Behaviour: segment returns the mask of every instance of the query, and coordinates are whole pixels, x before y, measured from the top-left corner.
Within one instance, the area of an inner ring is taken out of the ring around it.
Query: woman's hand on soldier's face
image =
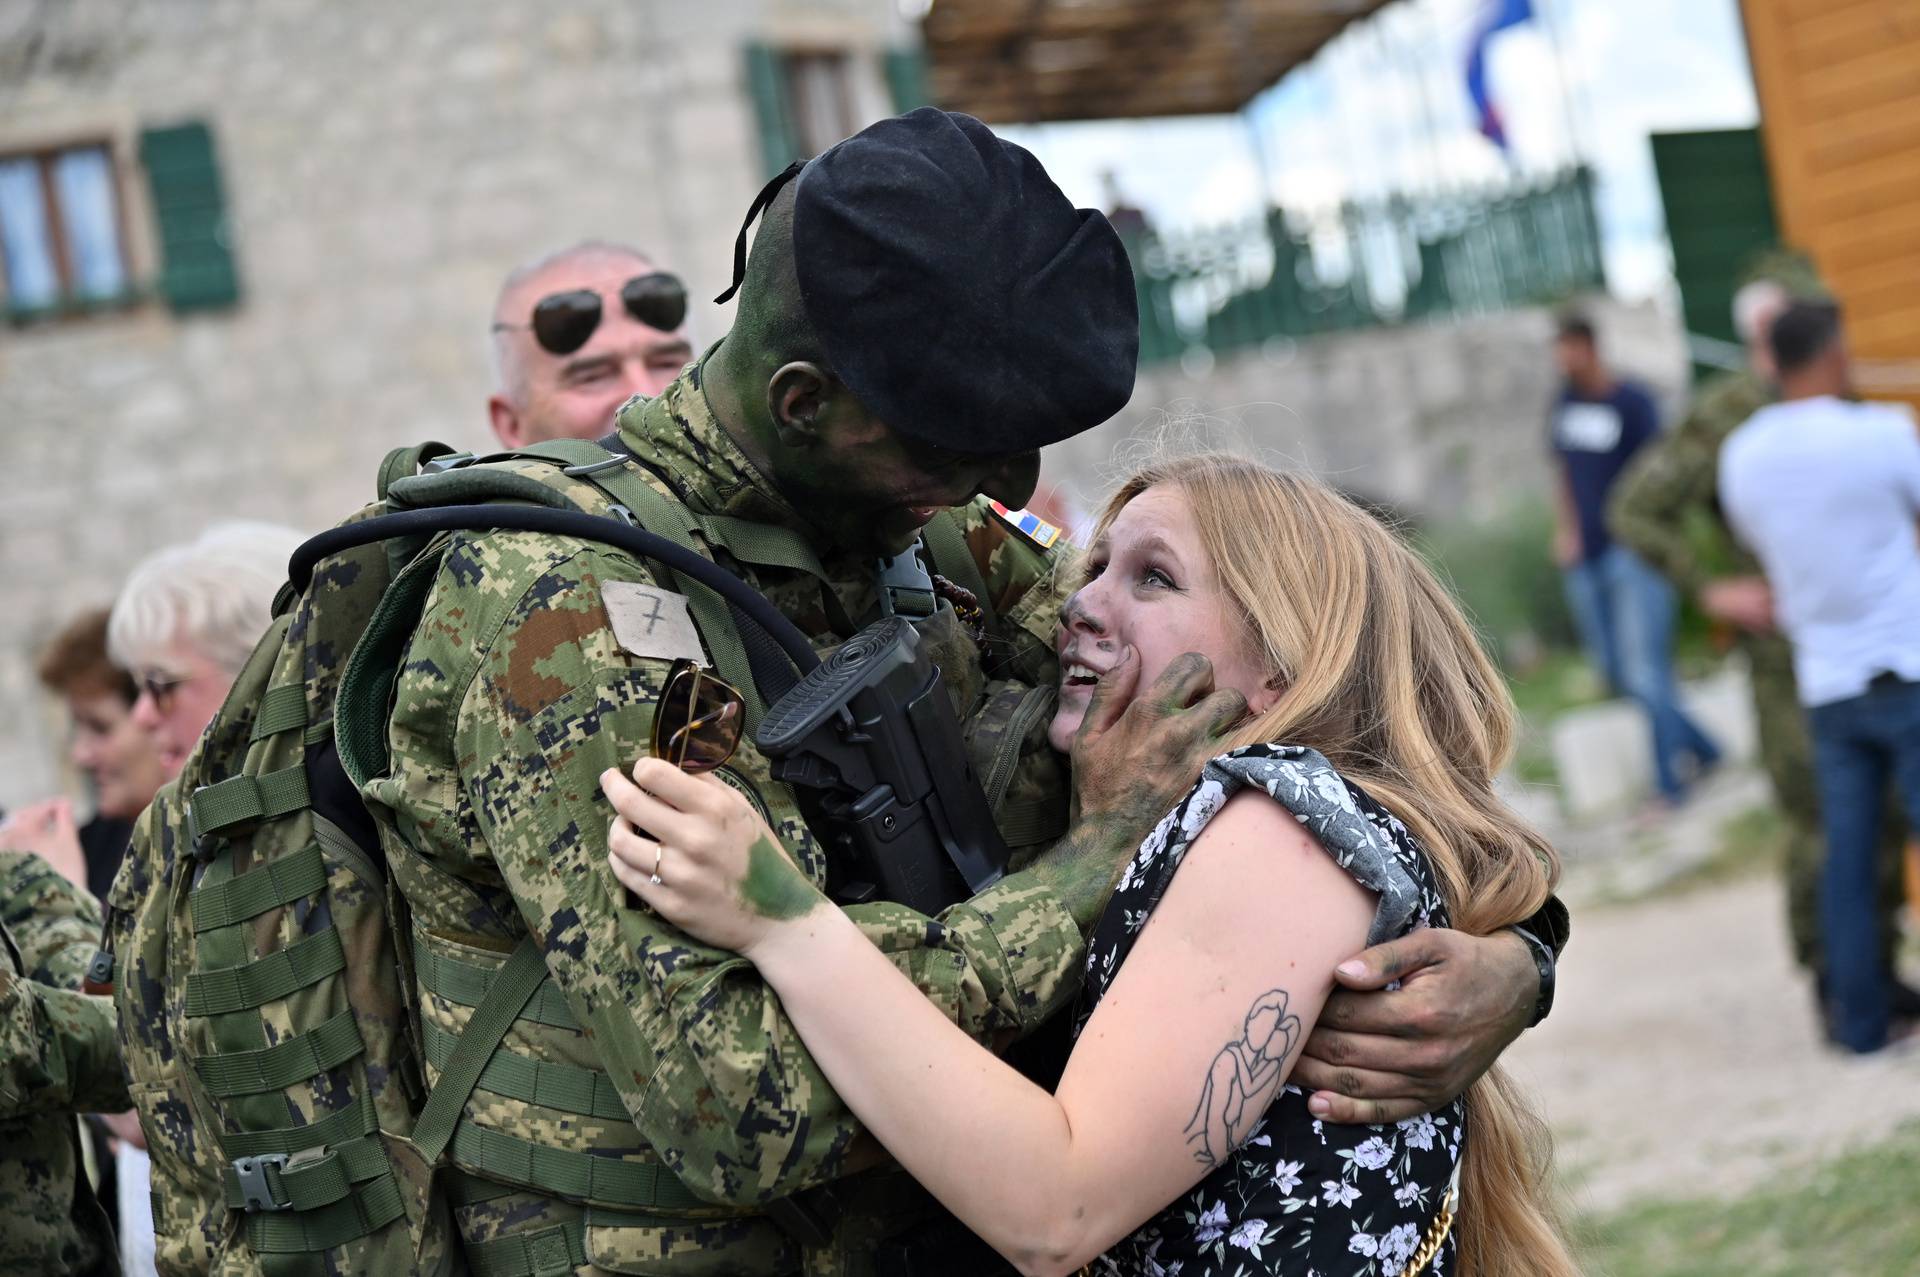
[[[631,779],[612,769],[602,774],[599,784],[617,812],[609,832],[609,862],[615,877],[661,916],[702,942],[751,956],[754,948],[787,921],[799,918],[825,902],[745,797],[716,777],[690,775],[662,760],[647,758],[636,763]]]

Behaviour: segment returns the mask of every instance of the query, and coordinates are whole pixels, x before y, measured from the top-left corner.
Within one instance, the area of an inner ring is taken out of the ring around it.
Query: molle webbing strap
[[[295,683],[269,688],[262,696],[256,707],[250,740],[256,742],[286,730],[304,729],[307,724],[307,706],[304,684]]]
[[[569,1151],[529,1142],[461,1120],[452,1138],[452,1152],[456,1161],[508,1182],[530,1185],[571,1200],[604,1203],[637,1210],[685,1211],[710,1210],[713,1204],[698,1197],[665,1165]]]
[[[549,1227],[476,1243],[468,1242],[464,1250],[472,1277],[568,1277],[587,1262],[586,1230],[591,1227],[685,1227],[690,1221],[684,1216],[675,1217],[644,1213],[625,1213],[589,1206],[582,1216]]]
[[[610,1076],[603,1072],[528,1057],[501,1047],[495,1051],[479,1075],[477,1089],[527,1103],[576,1115],[631,1123],[631,1116]],[[428,1021],[423,1022],[427,1060],[438,1069],[446,1070],[461,1038]]]
[[[198,933],[238,923],[322,890],[327,880],[323,854],[316,843],[289,857],[271,861],[227,881],[195,889],[190,896],[193,931]]]
[[[988,630],[998,630],[999,616],[986,580],[967,543],[956,513],[944,510],[925,526],[922,535],[932,569],[974,595],[984,613]]]
[[[426,990],[461,1005],[475,1007],[482,1006],[500,970],[464,962],[435,953],[416,937],[414,948],[418,983]],[[540,988],[521,1010],[518,1017],[548,1026],[578,1031],[580,1026],[557,988],[548,983]]]
[[[470,1272],[474,1277],[568,1277],[587,1262],[584,1219],[575,1219],[559,1225],[525,1233],[511,1235],[480,1243],[468,1243],[464,1249]]]
[[[195,790],[189,803],[194,832],[201,837],[217,834],[232,827],[277,818],[308,806],[308,787],[303,763],[255,776],[241,774]]]
[[[272,1199],[282,1210],[310,1211],[343,1200],[357,1185],[379,1177],[391,1170],[386,1153],[378,1138],[362,1138],[329,1148],[314,1160],[283,1166],[269,1161],[260,1171]],[[229,1210],[245,1210],[249,1202],[238,1175],[230,1167],[223,1172],[224,1199]]]
[[[531,937],[524,938],[499,971],[465,1026],[453,1053],[431,1090],[414,1128],[411,1138],[428,1164],[437,1163],[459,1124],[466,1104],[486,1064],[525,1005],[549,977],[542,951]]]
[[[268,955],[236,966],[189,973],[185,1011],[189,1017],[211,1016],[256,1007],[278,1000],[344,969],[345,959],[338,931],[331,928]]]
[[[403,1216],[406,1210],[394,1178],[390,1173],[353,1189],[343,1200],[309,1211],[258,1212],[245,1215],[246,1237],[253,1250],[262,1255],[315,1255],[371,1233]]]
[[[360,1054],[364,1047],[351,1010],[343,1010],[316,1028],[297,1035],[271,1047],[251,1051],[225,1053],[201,1058],[196,1065],[203,1084],[210,1093],[222,1098],[276,1091],[319,1075]]]
[[[277,1155],[287,1156],[304,1151],[344,1143],[357,1137],[371,1134],[378,1128],[378,1122],[370,1091],[363,1090],[348,1106],[306,1125],[261,1131],[227,1132],[220,1137],[221,1150],[230,1158],[255,1157]]]

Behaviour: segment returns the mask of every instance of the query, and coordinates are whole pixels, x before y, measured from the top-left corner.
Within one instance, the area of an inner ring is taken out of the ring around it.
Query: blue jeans
[[[1834,1040],[1857,1052],[1873,1051],[1884,1045],[1888,1035],[1890,989],[1880,934],[1879,865],[1883,797],[1891,778],[1911,820],[1920,828],[1920,684],[1882,678],[1860,696],[1811,708],[1809,716],[1827,852],[1820,879],[1820,918],[1826,946],[1830,1025]]]
[[[1610,688],[1637,701],[1649,716],[1656,781],[1662,794],[1675,802],[1685,794],[1677,763],[1683,755],[1691,755],[1701,770],[1716,764],[1721,756],[1718,746],[1681,711],[1672,675],[1671,652],[1676,605],[1673,589],[1661,576],[1624,548],[1617,545],[1563,572],[1567,598],[1585,651]]]

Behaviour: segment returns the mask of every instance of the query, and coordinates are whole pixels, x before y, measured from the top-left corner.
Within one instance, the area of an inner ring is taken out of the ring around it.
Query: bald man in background
[[[654,397],[676,377],[695,354],[685,331],[687,301],[685,285],[635,248],[588,240],[518,267],[504,281],[493,312],[492,341],[496,386],[487,403],[491,428],[502,446],[511,449],[554,438],[598,439],[613,430],[613,412],[635,393]]]

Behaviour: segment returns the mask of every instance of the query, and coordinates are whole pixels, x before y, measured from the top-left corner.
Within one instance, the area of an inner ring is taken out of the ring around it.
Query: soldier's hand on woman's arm
[[[1507,930],[1483,938],[1448,929],[1426,929],[1367,950],[1335,968],[1338,987],[1329,1000],[1295,1070],[1294,1081],[1311,1092],[1308,1106],[1318,1118],[1344,1124],[1395,1122],[1438,1109],[1464,1093],[1532,1021],[1541,975],[1526,942]]]
[[[1221,751],[1224,734],[1245,716],[1248,703],[1237,690],[1215,690],[1211,662],[1195,652],[1177,657],[1150,686],[1136,695],[1141,667],[1137,651],[1129,647],[1096,687],[1072,747],[1073,803],[1069,833],[1024,871],[1052,888],[1084,930],[1098,918],[1124,865],[1155,824],[1187,793],[1207,760]]]

